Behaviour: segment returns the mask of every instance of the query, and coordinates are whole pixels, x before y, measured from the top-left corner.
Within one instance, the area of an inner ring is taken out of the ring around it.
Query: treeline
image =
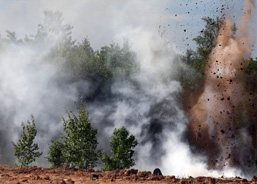
[[[110,86],[117,80],[130,83],[136,87],[137,86],[136,82],[131,76],[139,70],[136,61],[136,54],[131,50],[128,42],[124,42],[122,46],[118,44],[114,43],[108,46],[104,46],[99,50],[94,50],[91,46],[89,41],[86,37],[82,42],[77,42],[73,40],[71,35],[72,31],[72,26],[63,24],[63,17],[61,12],[54,12],[44,11],[45,18],[43,23],[38,25],[37,35],[25,36],[25,39],[17,39],[15,32],[7,31],[7,38],[0,38],[0,52],[5,50],[4,48],[13,43],[20,45],[33,46],[44,48],[44,45],[51,46],[51,51],[45,58],[45,62],[51,62],[56,65],[59,72],[64,74],[69,77],[64,79],[71,83],[79,81],[86,80],[92,84],[93,91],[86,95],[85,91],[80,91],[83,98],[90,101],[99,98],[110,95]],[[187,71],[183,68],[179,68],[181,74],[176,77],[182,84],[184,91],[198,91],[201,87],[204,81],[204,71],[206,62],[210,53],[216,42],[218,31],[222,22],[219,18],[215,19],[208,17],[202,19],[205,23],[205,27],[201,31],[197,37],[193,39],[196,43],[197,47],[195,51],[190,49],[186,51],[185,56],[181,55],[180,59],[193,70],[191,72]],[[242,80],[246,80],[247,87],[256,92],[257,70],[257,65],[255,59],[250,59],[248,66],[244,67],[245,75]]]
[[[123,45],[121,46],[115,43],[111,44],[108,46],[104,46],[99,50],[94,50],[91,46],[89,41],[86,37],[82,42],[77,42],[72,39],[72,26],[63,23],[63,16],[61,12],[55,12],[45,11],[44,13],[45,17],[43,23],[38,25],[37,34],[28,36],[26,35],[24,39],[18,39],[15,32],[7,31],[6,30],[7,38],[0,38],[0,53],[5,51],[10,45],[14,44],[21,47],[33,47],[44,50],[44,48],[51,49],[44,58],[44,62],[50,62],[56,66],[60,75],[60,80],[65,80],[66,83],[70,82],[71,83],[85,80],[92,84],[93,91],[87,96],[84,91],[80,91],[80,94],[90,100],[102,95],[108,94],[112,83],[116,80],[131,82],[130,76],[136,71],[135,53],[130,50],[129,43],[125,41]]]

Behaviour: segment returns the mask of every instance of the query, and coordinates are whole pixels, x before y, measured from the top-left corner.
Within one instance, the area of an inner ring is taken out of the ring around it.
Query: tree
[[[48,161],[49,162],[51,163],[51,168],[56,168],[63,167],[65,162],[65,159],[63,155],[62,151],[64,147],[63,143],[62,143],[58,141],[52,141],[50,142],[53,144],[49,145],[48,156],[45,157]]]
[[[37,152],[38,149],[39,151],[39,147],[37,143],[33,143],[36,136],[37,132],[35,124],[35,121],[33,116],[31,116],[32,120],[31,123],[28,119],[26,127],[22,121],[22,124],[21,124],[23,131],[22,129],[22,134],[17,144],[16,145],[13,141],[12,143],[14,147],[14,154],[18,159],[18,163],[15,163],[18,165],[22,167],[26,167],[30,164],[35,161],[36,158],[41,156],[42,154],[42,152]]]
[[[103,152],[102,156],[102,160],[104,164],[103,170],[114,170],[127,169],[135,165],[134,159],[132,158],[134,153],[134,149],[138,143],[133,134],[129,136],[129,131],[124,127],[123,127],[119,129],[115,129],[113,133],[114,135],[111,141],[110,140],[111,152],[114,154],[110,157],[109,158],[105,152]]]
[[[195,41],[197,45],[197,51],[187,50],[186,56],[184,58],[185,62],[189,64],[197,71],[201,73],[205,72],[204,71],[206,61],[213,48],[215,47],[217,35],[222,22],[220,18],[216,18],[216,20],[209,17],[205,17],[202,19],[205,23],[205,27],[202,31],[201,29],[200,35],[193,39],[193,41]]]
[[[211,51],[216,44],[216,40],[220,26],[221,26],[221,20],[218,18],[216,18],[216,20],[209,17],[205,17],[202,19],[205,23],[205,29],[203,29],[200,33],[200,35],[193,39],[196,43],[198,45],[197,49],[198,55],[204,58],[208,57],[211,52]]]
[[[72,40],[71,35],[72,29],[73,27],[67,24],[63,24],[63,13],[58,11],[53,12],[51,11],[44,11],[44,19],[43,23],[38,25],[37,35],[36,33],[35,38],[35,39],[39,41],[48,40],[52,40],[56,42],[61,45],[68,44],[70,44],[69,45],[74,43]]]
[[[52,165],[52,167],[57,167],[66,166],[74,168],[83,169],[87,169],[95,167],[98,159],[98,152],[96,152],[97,144],[98,144],[96,136],[97,134],[97,130],[93,129],[87,115],[85,105],[82,101],[77,107],[78,115],[76,115],[72,112],[67,112],[68,118],[66,121],[63,117],[63,127],[66,134],[65,136],[60,136],[63,143],[56,141],[52,141],[52,145],[49,146],[49,150],[48,154],[47,159]]]
[[[109,46],[107,52],[107,56],[106,61],[109,68],[111,70],[112,76],[115,79],[113,80],[117,80],[117,79],[121,81],[129,80],[131,78],[131,74],[132,74],[136,71],[137,67],[135,63],[135,53],[131,51],[129,45],[128,41],[125,41],[122,47],[117,44],[114,43]]]

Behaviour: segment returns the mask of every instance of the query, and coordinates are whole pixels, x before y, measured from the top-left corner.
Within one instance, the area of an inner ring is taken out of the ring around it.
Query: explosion
[[[217,38],[215,47],[211,53],[206,64],[205,73],[205,82],[203,90],[190,112],[191,117],[189,127],[189,138],[193,146],[199,151],[207,155],[208,165],[208,169],[216,169],[220,170],[231,167],[239,168],[245,172],[250,169],[246,167],[248,161],[249,163],[252,155],[257,156],[253,153],[256,147],[256,134],[250,134],[250,130],[256,133],[254,122],[248,121],[247,123],[239,121],[238,114],[239,111],[243,112],[242,106],[245,100],[251,95],[251,91],[245,90],[245,85],[242,79],[244,72],[244,68],[249,63],[252,47],[255,41],[255,37],[248,32],[251,26],[252,13],[255,9],[254,2],[250,0],[246,0],[244,7],[247,11],[240,21],[238,31],[233,30],[233,24],[231,20],[227,19],[222,22]]]

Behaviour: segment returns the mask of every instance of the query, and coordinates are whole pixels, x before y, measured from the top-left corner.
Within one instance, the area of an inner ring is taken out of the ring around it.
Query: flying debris
[[[245,82],[240,74],[244,69],[242,65],[246,66],[249,62],[255,38],[252,38],[248,31],[251,25],[252,13],[255,9],[252,1],[246,0],[245,5],[246,11],[245,15],[241,18],[238,31],[236,33],[232,31],[233,24],[230,19],[224,20],[220,28],[216,42],[216,46],[213,50],[213,52],[209,57],[205,70],[205,83],[202,92],[193,107],[189,110],[191,120],[189,126],[189,137],[193,146],[207,155],[209,169],[220,170],[230,167],[240,168],[244,174],[249,174],[254,172],[255,166],[248,167],[246,163],[250,157],[255,157],[256,153],[256,133],[257,129],[253,122],[246,120],[238,119],[238,113],[243,113],[242,104],[245,103],[246,97],[249,93],[245,88]],[[196,131],[201,124],[201,135]],[[222,5],[221,11],[225,11],[225,5]],[[254,153],[251,156],[250,152]]]

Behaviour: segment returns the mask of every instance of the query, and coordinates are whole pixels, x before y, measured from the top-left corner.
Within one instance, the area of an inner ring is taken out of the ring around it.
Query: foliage
[[[58,141],[51,141],[52,144],[49,145],[48,156],[45,157],[48,161],[49,162],[52,164],[51,167],[52,168],[56,168],[63,167],[65,162],[65,159],[62,153],[62,151],[64,147],[63,143],[62,143]]]
[[[89,40],[86,38],[81,42],[76,43],[72,38],[71,34],[73,27],[64,23],[62,13],[58,11],[53,12],[51,11],[45,11],[43,22],[38,25],[37,33],[35,35],[27,36],[27,34],[23,40],[16,39],[16,32],[7,31],[7,39],[1,38],[0,36],[0,48],[4,48],[11,43],[24,45],[39,48],[44,50],[44,48],[51,48],[50,52],[46,53],[44,61],[55,65],[55,67],[58,71],[59,75],[57,76],[60,81],[65,80],[66,83],[76,83],[82,81],[87,81],[91,88],[89,96],[85,91],[81,91],[80,92],[84,99],[90,100],[100,96],[109,95],[111,92],[111,84],[117,80],[128,82],[131,78],[130,77],[133,72],[135,72],[136,67],[135,62],[135,53],[131,51],[127,41],[126,40],[122,46],[114,43],[107,46],[103,46],[100,50],[94,50],[91,46]],[[81,90],[85,89],[81,87]]]
[[[215,45],[218,32],[221,25],[221,21],[219,18],[213,19],[209,17],[206,17],[202,19],[205,23],[205,27],[200,33],[200,35],[193,39],[196,42],[197,46],[197,50],[195,51],[191,50],[187,50],[186,55],[183,60],[188,64],[192,66],[196,71],[202,73],[204,72],[205,64],[211,51]]]
[[[87,169],[95,167],[98,159],[98,152],[96,152],[96,148],[98,143],[96,138],[97,130],[93,129],[87,115],[85,105],[82,101],[77,107],[78,115],[76,115],[72,112],[67,112],[68,118],[66,121],[63,117],[63,127],[66,134],[65,136],[61,136],[62,143],[56,141],[52,141],[52,143],[49,147],[49,151],[48,153],[47,160],[51,163],[53,168],[64,166],[81,169]]]
[[[249,92],[248,95],[242,96],[242,102],[240,106],[236,108],[238,116],[237,118],[237,122],[241,122],[248,126],[249,131],[253,138],[256,134],[253,130],[257,129],[256,128],[257,117],[256,114],[257,90],[257,60],[253,60],[252,57],[249,61],[249,63],[245,68],[243,65],[243,68],[244,72],[242,76],[242,80],[244,80],[245,85],[245,89]]]
[[[246,73],[245,80],[247,85],[254,91],[256,90],[257,92],[257,61],[255,61],[251,58],[249,62],[249,63],[245,69],[245,75]]]
[[[178,96],[179,99],[178,99],[184,106],[184,107],[188,108],[188,104],[190,104],[195,100],[196,100],[197,95],[200,94],[203,88],[204,84],[204,76],[200,73],[194,70],[192,70],[188,68],[182,67],[177,68],[178,74],[176,77],[177,81],[181,82],[182,90],[181,92]]]
[[[63,119],[64,130],[67,136],[63,136],[62,139],[64,143],[65,147],[64,157],[67,159],[68,164],[79,168],[80,169],[86,169],[94,167],[96,164],[97,159],[97,155],[95,151],[98,143],[96,138],[97,132],[97,130],[95,130],[91,127],[91,123],[89,122],[85,106],[81,101],[81,103],[77,108],[78,113],[78,117],[72,112],[68,113],[68,120]]]
[[[12,143],[14,147],[14,154],[18,159],[18,163],[16,163],[16,165],[24,167],[26,167],[30,164],[35,161],[36,158],[41,156],[42,154],[42,152],[38,152],[37,150],[39,150],[39,147],[37,143],[33,143],[37,133],[34,117],[32,115],[32,121],[27,121],[27,123],[26,127],[22,121],[21,127],[22,125],[22,134],[17,144],[16,145],[13,141]]]
[[[132,135],[129,136],[129,131],[124,127],[123,127],[119,129],[115,129],[113,133],[114,135],[111,141],[110,140],[111,152],[114,154],[110,157],[109,158],[105,152],[103,152],[102,156],[102,160],[104,164],[103,170],[108,171],[108,170],[112,170],[127,169],[135,165],[135,163],[133,159],[134,149],[138,143],[134,136]]]
[[[199,56],[203,59],[207,57],[208,57],[216,43],[216,40],[219,29],[221,25],[221,20],[218,18],[216,18],[216,20],[209,17],[206,17],[202,19],[205,23],[205,29],[203,29],[200,33],[200,35],[193,39],[196,43],[198,45],[197,48],[197,52]]]
[[[59,57],[57,52],[54,52],[50,58],[56,58],[56,63],[61,61],[57,68],[59,68],[60,72],[70,76],[68,80],[71,83],[81,81],[87,81],[87,84],[91,87],[90,93],[87,94],[85,91],[81,91],[81,94],[84,100],[85,99],[89,102],[97,98],[99,99],[102,98],[106,99],[106,95],[107,96],[111,95],[111,86],[114,82],[118,80],[124,82],[131,82],[131,75],[136,71],[135,58],[135,54],[130,49],[126,42],[121,48],[118,44],[112,44],[109,46],[105,46],[100,49],[96,51],[92,48],[88,39],[84,39],[82,43],[75,44],[67,49],[64,49],[59,52]]]
[[[111,44],[110,46],[106,46],[102,47],[99,51],[94,51],[89,42],[88,39],[84,39],[82,43],[75,45],[65,52],[62,52],[62,55],[65,59],[65,66],[64,70],[68,71],[69,70],[79,78],[81,79],[85,79],[92,82],[105,82],[113,78],[118,76],[124,78],[129,76],[134,66],[134,53],[130,51],[128,44],[129,43],[125,43],[122,48],[117,44]]]
[[[129,78],[135,71],[137,67],[136,66],[134,60],[135,62],[135,53],[133,53],[130,49],[128,42],[124,42],[124,43],[123,47],[121,47],[117,44],[112,44],[108,47],[107,48],[107,64],[110,69],[112,73],[113,78],[121,80],[125,80]]]
[[[197,95],[199,95],[203,89],[204,81],[204,72],[206,63],[208,59],[209,55],[214,47],[215,47],[217,35],[222,22],[219,18],[213,19],[209,17],[206,17],[202,19],[205,23],[205,28],[201,30],[201,31],[197,37],[192,40],[196,42],[197,47],[195,51],[189,48],[186,52],[185,56],[182,57],[182,59],[192,70],[186,67],[182,67],[178,68],[178,72],[177,79],[181,83],[183,91],[179,96],[180,100],[185,108],[189,108],[188,104],[192,104],[197,99]]]

